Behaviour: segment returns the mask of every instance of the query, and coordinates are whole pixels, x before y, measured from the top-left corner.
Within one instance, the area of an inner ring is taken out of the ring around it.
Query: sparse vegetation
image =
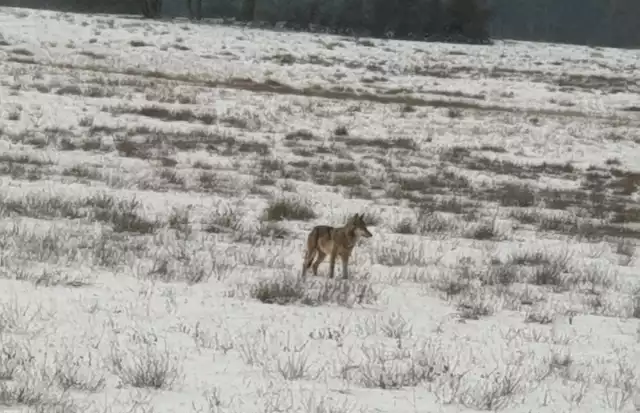
[[[543,286],[550,286],[553,288],[560,290],[567,289],[574,281],[567,272],[569,268],[569,256],[565,254],[561,254],[548,259],[539,265],[533,267],[533,272],[530,281],[533,284]]]
[[[425,345],[425,347],[408,350],[402,349],[393,349],[388,356],[381,349],[366,347],[362,348],[364,359],[362,364],[357,366],[346,365],[343,369],[343,374],[348,380],[367,388],[375,388],[383,390],[391,390],[417,386],[423,383],[430,383],[436,381],[439,377],[446,376],[450,371],[452,367],[446,356],[435,353],[435,346]]]
[[[85,204],[93,210],[89,213],[89,217],[98,221],[111,224],[115,232],[131,232],[145,234],[154,232],[161,224],[156,220],[147,219],[135,211],[141,206],[140,202],[135,199],[127,200],[119,200],[104,194],[99,195],[86,199]]]
[[[180,366],[175,356],[170,353],[168,349],[163,349],[157,338],[153,335],[141,336],[142,342],[137,348],[122,349],[115,344],[111,351],[110,358],[111,368],[114,374],[121,380],[122,384],[139,388],[170,389],[181,376]]]
[[[298,304],[312,306],[330,303],[335,303],[342,306],[352,307],[354,305],[370,304],[376,301],[377,295],[369,284],[356,282],[348,280],[327,280],[320,282],[306,283],[298,279],[281,277],[276,279],[262,281],[250,288],[250,296],[264,303],[284,305]]]
[[[495,220],[486,221],[476,224],[472,224],[470,228],[466,229],[464,232],[465,237],[474,239],[479,240],[483,240],[500,239],[504,237],[503,233],[499,229]]]
[[[191,110],[187,109],[172,110],[168,108],[157,105],[151,105],[140,107],[126,106],[122,105],[117,107],[109,108],[104,109],[115,114],[134,114],[146,117],[175,122],[175,121],[190,122],[198,122],[209,125],[213,124],[217,119],[215,115],[208,113],[196,113]]]
[[[491,294],[490,290],[480,290],[464,289],[461,293],[458,299],[458,309],[461,318],[466,319],[477,320],[483,317],[494,315],[499,310],[500,300],[496,300],[497,297]]]
[[[264,212],[264,219],[268,221],[280,221],[284,219],[293,220],[308,220],[316,218],[316,214],[311,207],[302,201],[298,200],[284,199],[278,199],[270,202]]]

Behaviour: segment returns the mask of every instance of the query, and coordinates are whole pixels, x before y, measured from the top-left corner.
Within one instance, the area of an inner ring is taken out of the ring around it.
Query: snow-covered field
[[[412,413],[500,410],[512,412],[633,411],[640,408],[640,262],[635,251],[640,234],[640,208],[635,207],[640,181],[640,52],[502,41],[493,46],[467,46],[345,38],[181,22],[164,22],[0,8],[0,403],[12,411],[65,412]],[[361,241],[350,264],[350,281],[326,280],[327,263],[320,267],[321,276],[298,282],[306,233],[316,224],[341,225],[350,214],[365,212],[374,237]]]

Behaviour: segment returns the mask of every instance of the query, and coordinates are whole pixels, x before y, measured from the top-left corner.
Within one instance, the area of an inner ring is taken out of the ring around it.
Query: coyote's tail
[[[320,231],[315,227],[309,234],[307,238],[307,246],[303,264],[302,275],[304,279],[306,272],[312,265],[314,259],[316,255],[316,251],[319,241]]]

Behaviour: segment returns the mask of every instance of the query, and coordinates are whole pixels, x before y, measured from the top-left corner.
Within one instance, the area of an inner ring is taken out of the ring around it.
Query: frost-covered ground
[[[236,28],[1,8],[0,13],[0,341],[0,405],[43,412],[223,412],[242,413],[457,412],[501,409],[508,412],[633,411],[640,406],[640,286],[636,248],[640,233],[640,209],[635,207],[640,177],[639,52],[514,42],[485,47],[370,40]],[[327,263],[317,278],[298,283],[305,235],[316,224],[340,225],[352,213],[365,212],[374,238],[361,241],[351,262],[351,281],[326,280]]]

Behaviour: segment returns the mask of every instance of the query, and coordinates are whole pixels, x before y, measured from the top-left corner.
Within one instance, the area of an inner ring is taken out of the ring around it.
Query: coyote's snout
[[[314,227],[308,236],[307,241],[307,248],[304,260],[302,272],[302,278],[305,279],[307,270],[311,267],[314,275],[317,275],[318,267],[328,254],[330,258],[330,263],[329,278],[334,278],[334,270],[336,257],[339,256],[342,262],[342,274],[344,279],[348,278],[348,263],[351,253],[360,237],[368,238],[372,236],[367,227],[364,221],[364,214],[354,214],[343,227],[319,226]]]

